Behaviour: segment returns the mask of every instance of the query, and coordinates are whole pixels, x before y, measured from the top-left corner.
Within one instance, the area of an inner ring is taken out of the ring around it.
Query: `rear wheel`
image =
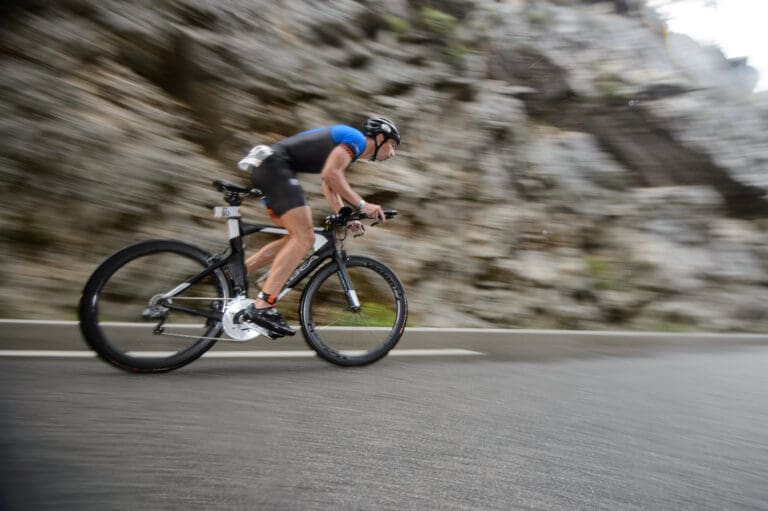
[[[313,276],[302,295],[300,307],[300,320],[302,331],[307,342],[321,357],[335,364],[345,366],[359,366],[374,362],[385,356],[399,341],[403,333],[407,318],[407,302],[404,287],[392,270],[381,262],[366,257],[352,256],[345,263],[352,288],[355,292],[360,303],[360,308],[352,306],[345,291],[340,269],[336,263],[327,264]]]
[[[87,343],[102,359],[122,369],[135,372],[162,372],[175,369],[194,361],[214,345],[222,331],[221,314],[229,298],[229,286],[227,278],[219,268],[195,283],[184,287],[184,283],[204,270],[209,264],[210,254],[196,247],[177,241],[148,241],[125,248],[104,261],[95,271],[85,286],[79,307],[81,331]],[[165,302],[161,297],[172,291],[174,296]],[[184,307],[185,312],[164,305]]]

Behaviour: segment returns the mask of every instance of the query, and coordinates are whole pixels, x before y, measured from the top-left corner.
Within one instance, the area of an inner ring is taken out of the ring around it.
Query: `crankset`
[[[273,337],[271,333],[266,329],[249,322],[240,322],[237,320],[243,311],[250,305],[254,303],[253,299],[240,298],[234,300],[227,305],[223,313],[222,322],[225,333],[233,340],[242,342],[249,341],[261,335],[267,336],[269,338]]]

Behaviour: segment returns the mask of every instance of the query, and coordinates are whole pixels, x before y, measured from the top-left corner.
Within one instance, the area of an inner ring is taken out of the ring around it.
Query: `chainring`
[[[238,323],[234,320],[237,314],[243,311],[250,305],[254,303],[254,299],[240,298],[229,303],[225,308],[222,319],[223,327],[225,332],[232,340],[244,342],[249,341],[261,335],[267,335],[267,332],[260,327],[248,322]]]

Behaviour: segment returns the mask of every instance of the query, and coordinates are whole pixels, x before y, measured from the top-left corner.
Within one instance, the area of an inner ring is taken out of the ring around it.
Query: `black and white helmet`
[[[379,134],[383,134],[385,139],[394,139],[399,146],[401,140],[400,133],[393,121],[390,120],[384,117],[371,117],[366,120],[363,125],[363,132],[366,136],[373,137]]]

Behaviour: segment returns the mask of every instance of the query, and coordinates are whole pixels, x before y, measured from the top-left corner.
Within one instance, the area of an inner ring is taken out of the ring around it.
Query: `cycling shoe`
[[[245,311],[242,317],[245,320],[267,329],[279,336],[295,336],[296,330],[290,327],[282,316],[274,307],[264,308],[258,309],[252,303]]]

